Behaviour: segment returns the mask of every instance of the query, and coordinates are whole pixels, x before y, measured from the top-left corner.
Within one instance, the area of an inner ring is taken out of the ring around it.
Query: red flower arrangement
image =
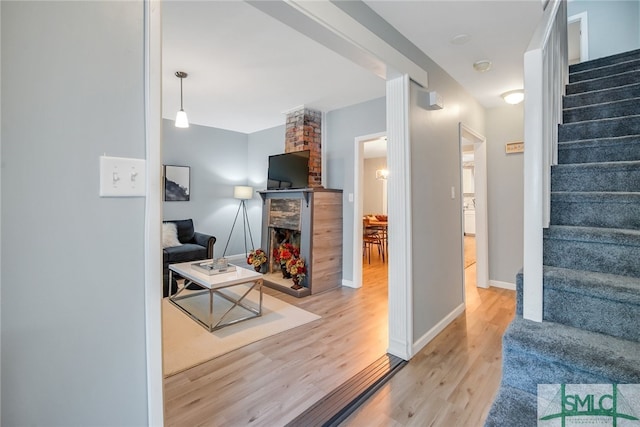
[[[295,257],[297,258],[292,258],[287,261],[286,264],[287,271],[295,278],[300,281],[305,277],[306,273],[306,268],[304,259]]]
[[[256,268],[263,266],[261,265],[267,262],[267,257],[265,252],[261,249],[256,249],[255,251],[251,251],[247,259],[247,263],[251,265]]]
[[[274,257],[277,263],[278,261],[282,267],[286,267],[286,264],[290,259],[299,257],[300,252],[299,248],[294,247],[291,243],[283,243],[276,249],[274,249]]]

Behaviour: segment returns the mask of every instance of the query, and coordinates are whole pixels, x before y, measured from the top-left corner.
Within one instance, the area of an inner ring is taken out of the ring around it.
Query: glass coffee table
[[[194,266],[204,261],[182,263],[169,265],[169,283],[172,283],[173,275],[177,274],[185,278],[184,285],[174,294],[168,298],[170,302],[210,332],[242,321],[261,316],[263,295],[262,291],[263,281],[263,275],[254,271],[235,266],[235,271],[210,275]]]

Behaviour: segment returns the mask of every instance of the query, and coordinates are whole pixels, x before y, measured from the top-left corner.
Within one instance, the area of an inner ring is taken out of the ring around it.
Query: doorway
[[[467,267],[475,268],[476,287],[489,288],[488,267],[488,237],[486,143],[486,138],[460,122],[459,127],[460,153],[460,173],[462,186],[461,209],[462,215],[463,257],[464,263],[463,274],[463,289],[465,288],[467,277],[465,271]]]
[[[363,284],[363,243],[364,225],[363,218],[365,213],[374,213],[372,212],[365,212],[364,206],[365,192],[365,158],[376,159],[384,159],[385,168],[376,169],[374,173],[373,179],[379,181],[383,181],[382,177],[378,180],[377,175],[385,175],[382,172],[378,174],[378,170],[386,170],[387,148],[387,144],[386,133],[376,133],[355,138],[354,163],[354,188],[353,199],[354,203],[353,244],[353,278],[351,286],[355,288],[360,288]],[[380,194],[376,195],[373,206],[379,204],[381,210],[384,210],[383,214],[387,215],[387,203],[386,182],[378,182],[380,189]],[[368,196],[373,198],[371,194]]]
[[[568,63],[570,65],[586,61],[589,59],[588,50],[588,15],[586,11],[578,14],[568,17],[567,35],[568,33]]]

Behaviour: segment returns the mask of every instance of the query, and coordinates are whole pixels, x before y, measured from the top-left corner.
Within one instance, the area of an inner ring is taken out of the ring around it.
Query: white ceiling
[[[323,111],[328,111],[383,96],[385,92],[384,81],[365,70],[242,1],[164,1],[163,6],[163,118],[174,119],[179,106],[179,79],[173,74],[180,70],[190,74],[184,81],[184,107],[191,123],[248,133],[284,124],[285,112],[301,105]],[[542,13],[541,0],[465,1],[377,1],[365,0],[368,5],[441,66],[487,108],[504,105],[499,95],[508,90],[522,87],[522,57],[534,28]],[[483,73],[474,72],[472,63],[482,58],[493,62],[493,70]],[[462,33],[471,35],[470,41],[462,45],[452,45],[449,38]]]

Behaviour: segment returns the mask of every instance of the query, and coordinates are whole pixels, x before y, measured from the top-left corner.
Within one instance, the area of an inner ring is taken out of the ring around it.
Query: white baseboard
[[[516,290],[516,286],[515,283],[506,282],[493,280],[490,280],[489,283],[490,286],[493,287],[501,288],[511,290]]]
[[[343,279],[342,282],[342,286],[356,289],[354,288],[358,288],[361,286],[356,286],[352,280]]]
[[[432,328],[416,341],[413,345],[412,356],[416,354],[423,348],[432,340],[446,327],[461,314],[465,311],[465,304],[463,303],[457,307],[453,310]]]

